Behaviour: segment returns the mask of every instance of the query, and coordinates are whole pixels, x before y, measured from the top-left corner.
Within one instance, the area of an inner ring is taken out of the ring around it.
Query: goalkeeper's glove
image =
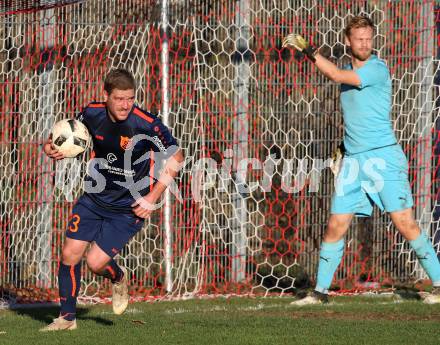
[[[340,171],[342,165],[342,161],[344,157],[345,153],[345,147],[343,142],[333,151],[331,159],[332,158],[330,166],[330,170],[331,170],[335,177],[337,177]]]
[[[316,60],[314,56],[317,52],[318,49],[312,45],[308,44],[310,43],[304,39],[301,35],[295,34],[291,33],[293,34],[290,34],[284,38],[282,46],[285,47],[292,46],[299,51],[306,55],[308,59],[312,61],[313,63],[317,61]]]

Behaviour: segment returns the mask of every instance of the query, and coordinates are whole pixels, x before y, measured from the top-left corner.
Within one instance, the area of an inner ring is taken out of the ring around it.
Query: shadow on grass
[[[26,316],[38,321],[49,324],[56,318],[59,316],[59,307],[53,306],[55,307],[41,307],[37,308],[29,307],[21,307],[13,310],[17,315]],[[98,324],[105,326],[114,326],[114,321],[107,319],[97,316],[86,316],[89,312],[89,308],[84,308],[78,307],[76,314],[77,319],[84,320],[94,321]]]
[[[421,297],[420,292],[418,289],[409,287],[397,287],[395,291],[394,292],[395,297],[399,298],[403,300],[414,301],[419,301],[423,300],[422,295]],[[310,294],[313,290],[309,289],[301,289],[297,290],[295,295],[296,299],[297,300],[305,298],[306,296]],[[381,297],[380,293],[376,296]]]
[[[407,289],[396,289],[394,293],[395,294],[399,296],[401,298],[405,300],[422,300],[418,290],[409,288],[405,288]]]

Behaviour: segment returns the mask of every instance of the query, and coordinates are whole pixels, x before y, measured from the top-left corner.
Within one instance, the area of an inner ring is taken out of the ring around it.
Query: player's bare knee
[[[82,255],[82,253],[78,253],[78,252],[68,247],[64,247],[61,254],[61,262],[66,265],[75,265],[80,262]]]
[[[88,268],[93,272],[96,273],[101,273],[105,266],[105,262],[104,264],[93,256],[88,255],[86,260]]]
[[[348,226],[347,223],[347,221],[345,219],[343,220],[336,217],[330,217],[327,227],[327,231],[333,233],[338,232],[336,233],[344,232]]]
[[[406,238],[414,239],[419,236],[420,230],[417,224],[414,219],[403,218],[396,221],[394,223],[398,231]]]
[[[332,219],[330,219],[327,226],[327,233],[331,233],[336,232],[340,229],[341,225],[341,223],[336,220]]]
[[[334,224],[331,225],[329,224],[324,235],[324,239],[323,237],[324,242],[335,242],[339,240],[343,237],[344,231],[339,227]]]
[[[343,237],[347,230],[350,224],[351,220],[351,216],[349,214],[348,216],[342,215],[341,216],[337,215],[332,215],[329,219],[324,237],[324,242],[334,242],[339,240]]]
[[[88,265],[89,270],[95,273],[99,273],[101,271],[102,267],[99,265],[95,263],[88,260],[87,263],[87,267]]]
[[[95,273],[99,270],[99,268],[95,261],[89,256],[87,256],[86,262],[89,269],[91,271]]]

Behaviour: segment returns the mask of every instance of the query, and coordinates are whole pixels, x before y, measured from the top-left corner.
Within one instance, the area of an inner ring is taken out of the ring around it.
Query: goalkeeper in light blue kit
[[[300,35],[290,34],[283,41],[283,47],[291,46],[302,52],[318,69],[321,73],[333,81],[341,84],[341,103],[345,127],[344,136],[345,154],[338,174],[332,199],[330,216],[321,246],[316,286],[314,292],[305,298],[292,302],[296,306],[328,302],[328,291],[335,272],[341,261],[344,250],[344,237],[354,216],[371,216],[374,203],[382,210],[388,212],[396,228],[408,242],[415,252],[420,263],[432,281],[433,285],[432,293],[425,298],[424,303],[440,303],[440,265],[433,247],[426,234],[420,230],[414,218],[412,209],[413,203],[408,177],[408,164],[405,156],[395,137],[390,119],[391,101],[391,83],[390,74],[385,62],[372,54],[373,37],[375,29],[373,22],[365,16],[357,16],[352,18],[345,30],[346,45],[351,48],[352,61],[341,69],[318,53],[317,49],[312,46]]]

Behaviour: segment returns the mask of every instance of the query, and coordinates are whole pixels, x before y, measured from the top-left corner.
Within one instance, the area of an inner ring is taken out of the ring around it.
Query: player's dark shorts
[[[84,194],[78,200],[73,208],[71,217],[67,228],[66,235],[69,238],[90,242],[94,241],[105,253],[112,257],[119,253],[125,245],[142,227],[144,223],[143,219],[138,217],[134,214],[124,213],[118,213],[100,207]]]

